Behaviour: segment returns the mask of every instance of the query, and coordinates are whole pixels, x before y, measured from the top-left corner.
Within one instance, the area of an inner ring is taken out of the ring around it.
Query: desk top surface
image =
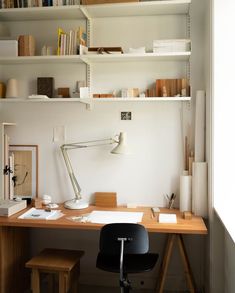
[[[23,214],[27,210],[24,210],[8,218],[6,217],[0,217],[0,226],[23,227],[31,227],[61,229],[75,229],[94,230],[98,230],[104,225],[86,222],[86,223],[73,221],[73,220],[67,218],[74,216],[81,216],[95,210],[110,211],[117,211],[142,212],[144,213],[143,218],[141,223],[149,232],[168,233],[193,234],[207,234],[207,229],[202,217],[197,216],[193,216],[190,220],[183,219],[182,213],[179,212],[179,210],[160,209],[160,213],[175,213],[177,216],[177,224],[171,224],[159,223],[157,220],[157,212],[155,218],[152,217],[151,208],[147,207],[129,208],[122,207],[112,208],[103,208],[94,206],[90,206],[86,209],[80,210],[70,210],[60,207],[59,209],[63,212],[64,216],[56,220],[44,220],[18,219],[19,215]]]

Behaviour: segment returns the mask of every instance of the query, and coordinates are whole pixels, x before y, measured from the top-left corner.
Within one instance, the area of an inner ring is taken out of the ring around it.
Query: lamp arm
[[[81,142],[65,144],[60,147],[62,152],[62,153],[66,166],[72,185],[75,195],[76,199],[80,200],[82,198],[81,193],[81,188],[77,180],[72,167],[71,161],[68,154],[68,150],[83,148],[93,147],[107,145],[113,144],[118,142],[118,140],[112,138],[108,138],[108,139],[97,140]]]
[[[66,166],[68,172],[72,185],[75,195],[76,199],[81,199],[81,188],[79,184],[78,183],[73,170],[71,162],[68,155],[66,145],[62,145],[61,148],[62,153]]]

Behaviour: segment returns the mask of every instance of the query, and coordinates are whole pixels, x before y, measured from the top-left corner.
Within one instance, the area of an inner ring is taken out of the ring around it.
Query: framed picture
[[[24,198],[33,198],[38,196],[38,145],[10,145],[9,148],[10,156],[12,156],[13,166],[13,174],[12,178],[14,187],[14,197],[18,196]]]

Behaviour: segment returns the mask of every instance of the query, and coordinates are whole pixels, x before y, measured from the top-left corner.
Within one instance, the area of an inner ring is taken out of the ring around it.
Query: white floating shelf
[[[93,5],[73,5],[63,6],[41,7],[18,8],[4,9],[0,9],[0,21],[20,21],[49,20],[58,19],[56,20],[67,19],[84,19],[88,18],[111,17],[145,16],[169,14],[189,14],[189,5],[191,2],[191,0],[169,0],[167,1],[148,1],[138,2],[116,3]]]
[[[81,9],[79,5],[70,5],[68,6],[64,6],[42,7],[36,7],[22,8],[0,9],[0,21],[12,21],[43,20],[51,20],[55,19],[59,20],[64,19],[84,19],[86,18]]]
[[[169,53],[155,53],[133,54],[127,54],[129,53],[121,54],[95,54],[81,55],[81,58],[85,63],[90,64],[94,63],[115,62],[123,62],[154,61],[188,61],[190,57],[191,53],[192,52],[171,52]]]
[[[88,18],[114,17],[119,17],[140,16],[150,16],[168,14],[189,14],[189,5],[191,2],[191,0],[171,0],[169,1],[151,1],[119,3],[92,5],[80,6]]]
[[[149,98],[145,97],[147,98],[93,98],[93,101],[98,102],[160,102],[165,101],[163,102],[170,101],[190,101],[191,99],[191,97],[147,97]]]
[[[88,98],[87,99],[73,98],[60,98],[42,99],[36,99],[38,98],[32,99],[34,98],[30,99],[14,98],[6,98],[4,99],[0,99],[0,103],[50,103],[67,102],[76,102],[80,103],[89,104],[92,102],[92,99]]]
[[[40,64],[47,63],[45,64],[52,63],[83,63],[79,55],[67,55],[65,56],[30,56],[10,57],[0,57],[0,64],[4,65],[5,64]]]

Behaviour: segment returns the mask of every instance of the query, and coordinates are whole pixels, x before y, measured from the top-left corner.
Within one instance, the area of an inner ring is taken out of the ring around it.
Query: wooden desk
[[[59,207],[65,215],[61,218],[57,220],[32,220],[18,219],[18,216],[24,212],[25,210],[8,218],[0,217],[0,293],[22,293],[24,265],[28,258],[28,228],[41,228],[64,229],[73,229],[98,230],[103,226],[100,224],[75,222],[67,218],[88,213],[94,210],[130,211],[140,211],[145,212],[141,223],[149,232],[158,233],[165,233],[169,234],[161,269],[160,279],[155,292],[162,293],[165,279],[174,241],[178,243],[185,271],[187,282],[191,293],[195,293],[196,291],[189,263],[183,241],[182,234],[207,234],[207,229],[202,218],[193,216],[191,220],[186,220],[182,218],[182,214],[177,210],[173,210],[161,209],[161,212],[165,212],[176,213],[177,217],[177,224],[161,224],[157,222],[156,218],[152,218],[151,209],[146,207],[133,209],[121,207],[115,208],[100,208],[91,206],[81,211],[70,210]]]

